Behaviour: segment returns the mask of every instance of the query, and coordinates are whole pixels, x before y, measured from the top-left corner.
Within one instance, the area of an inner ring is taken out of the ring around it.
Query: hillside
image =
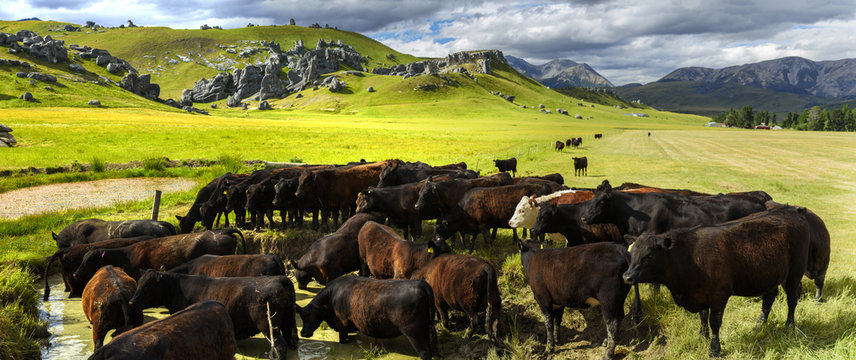
[[[577,63],[573,61],[565,59],[556,59],[541,65],[534,65],[522,59],[511,56],[505,56],[509,64],[523,74],[530,77],[551,88],[578,87],[613,87],[614,85],[587,64],[583,63]]]
[[[677,69],[656,82],[639,86],[635,85],[615,88],[616,93],[624,99],[637,99],[658,109],[705,115],[720,113],[732,108],[740,108],[747,105],[760,110],[767,110],[778,113],[799,112],[814,105],[837,104],[853,100],[856,96],[856,59],[817,62],[797,57],[788,57],[762,62],[718,69],[691,67]]]

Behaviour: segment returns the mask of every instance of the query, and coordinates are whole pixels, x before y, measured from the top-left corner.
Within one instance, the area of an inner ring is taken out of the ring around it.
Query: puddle
[[[93,353],[93,345],[91,327],[82,310],[80,298],[68,298],[59,273],[49,276],[49,283],[51,294],[48,302],[40,302],[39,309],[41,319],[48,322],[51,336],[42,348],[41,354],[43,360],[85,360]],[[391,339],[374,339],[358,334],[352,334],[347,344],[338,344],[338,333],[326,327],[317,329],[311,339],[300,338],[297,350],[288,349],[287,360],[314,360],[339,358],[350,359],[365,359],[367,351],[379,350],[385,354],[378,359],[418,359],[414,350],[404,336]],[[238,350],[235,359],[266,359],[270,343],[259,334],[254,337],[237,341]],[[321,287],[313,281],[307,290],[297,290],[297,305],[306,306]],[[156,308],[144,311],[145,322],[169,316],[165,308]],[[299,316],[297,316],[298,333],[302,325]],[[109,343],[111,337],[109,333],[105,340],[105,344]]]

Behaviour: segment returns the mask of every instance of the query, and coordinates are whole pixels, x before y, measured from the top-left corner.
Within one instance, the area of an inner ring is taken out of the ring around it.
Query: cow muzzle
[[[636,285],[638,281],[637,280],[637,274],[635,274],[635,272],[628,271],[624,273],[622,277],[625,283],[631,285]]]

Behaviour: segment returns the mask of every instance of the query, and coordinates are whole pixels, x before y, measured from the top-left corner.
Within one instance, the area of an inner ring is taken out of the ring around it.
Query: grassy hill
[[[195,81],[203,78],[210,78],[222,71],[230,71],[250,64],[263,63],[267,58],[267,52],[262,52],[246,57],[238,56],[243,49],[249,50],[258,47],[258,41],[272,41],[280,44],[283,51],[291,48],[296,40],[302,40],[307,48],[314,49],[319,39],[328,40],[341,40],[352,47],[369,60],[368,68],[407,63],[420,60],[413,56],[401,53],[363,35],[348,31],[329,29],[318,29],[296,26],[257,26],[233,29],[186,30],[163,27],[105,28],[95,32],[85,28],[79,32],[54,31],[67,23],[45,21],[0,21],[0,32],[14,33],[20,30],[31,30],[42,36],[49,35],[55,39],[65,41],[66,45],[75,44],[106,49],[114,56],[125,59],[141,73],[152,74],[152,82],[161,85],[161,97],[178,99],[183,89],[192,88]],[[237,54],[230,53],[218,46],[234,46]]]
[[[665,82],[657,82],[635,87],[618,87],[614,90],[621,98],[629,100],[640,100],[644,103],[665,111],[672,111],[709,116],[724,112],[732,108],[737,109],[747,105],[757,110],[766,110],[780,114],[790,112],[802,112],[804,107],[828,102],[828,100],[810,95],[805,95],[761,89],[733,83],[714,84],[697,81],[669,81]]]

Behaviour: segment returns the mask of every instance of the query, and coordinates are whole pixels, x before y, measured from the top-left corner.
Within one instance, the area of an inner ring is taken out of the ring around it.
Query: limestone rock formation
[[[99,107],[101,106],[101,104],[99,100],[90,100],[87,105]]]
[[[467,70],[462,65],[472,63],[476,65],[476,70],[481,73],[487,74],[491,74],[492,70],[490,64],[491,61],[498,61],[502,63],[507,63],[501,51],[497,50],[485,50],[487,51],[465,52],[460,52],[447,55],[444,59],[429,60],[405,64],[396,65],[388,68],[376,68],[371,71],[375,74],[401,76],[404,78],[421,75],[452,73],[454,72],[468,74]]]
[[[266,101],[261,101],[258,107],[258,110],[272,110],[271,105]]]
[[[28,78],[40,81],[54,83],[58,80],[55,76],[47,74],[36,72],[32,72],[27,75]]]
[[[3,124],[0,124],[0,147],[10,147],[14,146],[18,141],[11,135],[12,129],[7,126]]]
[[[160,89],[159,85],[150,83],[150,74],[137,75],[136,73],[129,73],[122,78],[120,84],[123,89],[130,91],[138,95],[146,98],[152,100],[158,99]]]
[[[33,95],[29,92],[26,92],[20,96],[20,100],[21,99],[25,101],[34,101],[34,99]]]

